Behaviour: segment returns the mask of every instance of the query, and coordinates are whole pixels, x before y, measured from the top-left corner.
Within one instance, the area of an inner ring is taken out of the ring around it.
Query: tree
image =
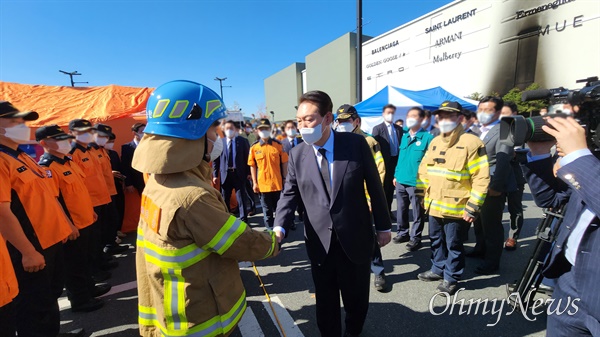
[[[527,116],[531,116],[535,112],[539,111],[540,109],[548,106],[549,102],[548,100],[537,100],[522,102],[522,91],[518,87],[514,87],[516,88],[511,89],[507,94],[503,96],[503,101],[511,101],[517,104],[519,114]],[[540,88],[539,84],[533,83],[524,90],[525,91],[535,90]]]

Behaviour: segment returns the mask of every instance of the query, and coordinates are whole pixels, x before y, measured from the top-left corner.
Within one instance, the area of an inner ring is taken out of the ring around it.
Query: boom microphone
[[[522,95],[522,100],[523,102],[527,101],[544,99],[548,98],[552,96],[552,92],[550,90],[546,89],[538,89],[536,90],[532,90],[523,92]]]

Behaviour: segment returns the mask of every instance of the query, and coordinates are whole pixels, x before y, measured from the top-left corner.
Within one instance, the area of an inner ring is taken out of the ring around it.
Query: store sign
[[[440,47],[444,45],[452,43],[462,39],[462,31],[460,31],[460,32],[437,39],[435,43],[435,47]]]
[[[556,0],[556,1],[527,10],[520,10],[516,12],[516,20],[537,14],[550,9],[556,9],[560,6],[569,3],[576,1],[574,0]]]
[[[379,47],[372,50],[372,55],[388,49],[394,47],[398,46],[399,44],[398,40],[396,40],[394,41]]]
[[[463,21],[474,16],[476,13],[477,8],[475,8],[471,10],[458,15],[445,21],[441,22],[438,23],[432,26],[425,28],[425,33],[427,34],[436,31],[440,30],[443,28],[458,22]],[[565,1],[567,0],[562,0]]]

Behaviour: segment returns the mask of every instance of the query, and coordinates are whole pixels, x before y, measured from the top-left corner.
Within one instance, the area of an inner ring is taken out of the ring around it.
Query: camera
[[[584,87],[578,90],[569,90],[562,87],[551,89],[542,89],[523,92],[522,97],[522,101],[526,101],[544,99],[549,99],[551,103],[557,103],[562,101],[566,101],[573,106],[579,106],[579,111],[575,117],[578,121],[586,130],[586,136],[589,148],[593,151],[600,151],[600,82],[596,76],[581,80],[576,83],[587,83]],[[502,117],[500,129],[500,141],[510,146],[520,146],[528,142],[539,142],[550,141],[554,139],[553,137],[542,130],[542,125],[548,125],[545,118],[565,117],[569,115],[559,113],[542,116],[538,116],[530,118],[525,118],[521,116]]]

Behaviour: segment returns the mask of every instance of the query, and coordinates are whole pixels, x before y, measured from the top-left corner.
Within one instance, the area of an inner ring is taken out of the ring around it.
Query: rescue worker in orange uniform
[[[19,293],[14,299],[12,310],[0,312],[4,317],[0,321],[8,324],[1,326],[2,333],[14,336],[15,332],[20,336],[43,336],[54,337],[59,336],[60,324],[60,315],[57,301],[62,292],[64,282],[62,268],[63,243],[68,239],[75,240],[80,234],[66,216],[57,199],[58,192],[46,170],[42,168],[30,157],[17,147],[30,141],[31,129],[24,122],[38,119],[38,113],[31,111],[20,111],[7,101],[0,101],[0,233],[8,241],[7,246],[13,267],[18,281]],[[80,330],[73,335],[79,336],[84,333]],[[5,315],[14,316],[7,319]]]
[[[133,157],[133,168],[150,175],[142,195],[142,207],[139,225],[136,257],[139,305],[139,323],[141,335],[145,337],[174,336],[229,336],[246,310],[246,295],[240,275],[238,261],[252,261],[276,255],[279,251],[274,233],[253,231],[247,224],[231,215],[220,193],[211,186],[212,169],[209,163],[221,154],[223,142],[217,140],[218,120],[226,116],[225,107],[219,96],[205,85],[182,80],[169,82],[157,88],[149,99],[147,106],[148,125]]]
[[[104,124],[97,124],[93,127],[96,129],[94,136],[95,141],[88,145],[90,152],[96,155],[99,164],[111,198],[111,202],[106,207],[106,220],[103,228],[102,239],[104,246],[104,251],[109,254],[117,254],[128,250],[128,246],[116,244],[117,232],[120,228],[119,216],[115,201],[117,196],[117,191],[114,179],[110,157],[107,150],[103,148],[108,142],[111,136],[113,136],[112,127]]]
[[[108,187],[104,178],[101,166],[98,161],[96,155],[90,151],[89,144],[94,142],[94,134],[96,130],[93,126],[90,121],[83,119],[76,119],[69,122],[69,130],[71,135],[76,136],[70,152],[73,161],[82,169],[85,176],[84,182],[87,188],[91,198],[94,211],[97,215],[97,220],[90,228],[90,239],[89,260],[95,282],[105,281],[111,276],[106,270],[117,266],[117,262],[104,255],[103,250],[102,237],[103,229],[107,225],[107,213],[108,205],[111,201]]]
[[[46,152],[40,158],[39,164],[46,169],[59,191],[59,201],[68,217],[79,230],[80,235],[77,240],[66,242],[64,246],[65,284],[72,311],[83,311],[87,312],[97,310],[103,306],[103,301],[95,298],[108,292],[112,288],[107,284],[100,284],[95,286],[88,265],[88,256],[90,236],[90,226],[95,222],[96,218],[89,193],[83,181],[85,177],[81,169],[67,155],[71,149],[70,139],[75,138],[65,133],[58,125],[49,125],[37,129],[35,133],[36,139]]]
[[[272,138],[270,133],[271,125],[269,119],[261,119],[257,128],[260,139],[251,146],[248,158],[248,164],[251,170],[251,175],[253,182],[253,191],[260,194],[260,199],[263,212],[264,225],[267,229],[272,230],[274,221],[273,214],[277,206],[285,181],[288,170],[287,168],[288,156],[283,150],[283,146],[279,141]]]

